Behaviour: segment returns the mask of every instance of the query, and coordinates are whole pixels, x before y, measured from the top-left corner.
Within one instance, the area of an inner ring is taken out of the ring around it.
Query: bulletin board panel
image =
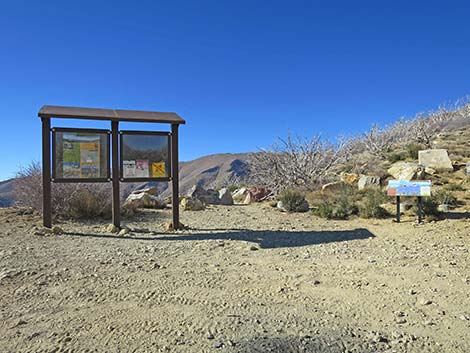
[[[120,180],[134,182],[159,181],[167,181],[171,180],[171,134],[167,132],[131,131],[120,131]]]
[[[54,128],[52,131],[52,181],[57,182],[106,182],[110,181],[110,130],[67,128]]]

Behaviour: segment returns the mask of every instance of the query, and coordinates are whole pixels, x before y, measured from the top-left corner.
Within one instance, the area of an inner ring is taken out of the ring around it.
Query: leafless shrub
[[[317,135],[311,139],[305,139],[298,137],[294,138],[290,133],[286,139],[281,139],[269,149],[251,154],[250,159],[250,168],[252,177],[257,184],[265,186],[276,192],[290,188],[296,188],[300,187],[310,189],[317,185],[328,177],[328,173],[344,158],[344,154],[346,150],[342,148],[342,141],[337,145],[335,145]]]
[[[85,218],[108,217],[111,213],[111,190],[109,184],[87,183],[74,183],[66,184],[54,183],[52,186],[52,202],[53,214],[60,217],[69,218]],[[18,172],[15,184],[15,199],[17,204],[22,206],[31,207],[42,212],[42,170],[41,165],[37,162],[33,162]]]

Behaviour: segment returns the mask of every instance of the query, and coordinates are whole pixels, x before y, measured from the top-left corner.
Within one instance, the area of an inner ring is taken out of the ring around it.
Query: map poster
[[[153,162],[152,165],[152,177],[158,178],[162,178],[167,176],[166,169],[166,165],[164,161],[160,162]]]
[[[136,177],[139,178],[145,178],[149,177],[149,161],[147,160],[136,160]]]
[[[78,178],[81,176],[80,169],[80,146],[79,142],[73,140],[73,134],[65,134],[63,144],[63,176],[66,178]]]
[[[123,163],[123,177],[126,178],[135,178],[136,176],[136,162],[133,160],[124,160]]]
[[[80,142],[80,169],[82,178],[98,178],[100,175],[100,152],[99,148],[100,146],[99,142]]]

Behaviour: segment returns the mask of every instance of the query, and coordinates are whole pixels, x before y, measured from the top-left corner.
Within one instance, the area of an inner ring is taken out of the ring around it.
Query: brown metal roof
[[[54,117],[59,118],[85,119],[96,120],[110,120],[117,121],[140,122],[171,123],[169,124],[185,124],[185,120],[183,119],[175,113],[169,112],[153,112],[147,111],[125,110],[102,109],[98,108],[64,107],[66,106],[54,106],[44,105],[38,113],[38,117],[50,118]]]

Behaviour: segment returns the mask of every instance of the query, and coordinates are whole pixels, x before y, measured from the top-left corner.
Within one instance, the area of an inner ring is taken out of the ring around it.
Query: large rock
[[[340,175],[341,181],[345,183],[350,185],[354,185],[358,182],[360,178],[358,174],[354,173],[341,173]]]
[[[136,193],[131,193],[124,202],[123,207],[126,210],[134,210],[140,208],[148,208],[163,209],[167,207],[164,201],[153,195],[147,193],[141,192]]]
[[[158,189],[159,188],[150,186],[142,189],[138,189],[133,191],[132,194],[138,194],[145,193],[151,195],[156,195],[158,191]]]
[[[231,192],[226,188],[224,188],[219,191],[219,204],[224,205],[233,205],[234,203],[234,201]]]
[[[272,194],[271,190],[268,189],[263,187],[254,187],[249,189],[243,202],[243,204],[247,204],[246,205],[257,202],[261,202],[267,200]]]
[[[431,149],[427,150],[423,150],[418,152],[419,164],[425,167],[434,169],[440,171],[453,171],[452,163],[448,155],[447,150],[443,149]]]
[[[380,183],[381,179],[379,176],[374,176],[362,175],[359,180],[358,183],[358,189],[361,190],[368,188],[375,188],[380,187]]]
[[[404,162],[400,161],[395,163],[388,169],[388,173],[396,179],[401,180],[411,180],[422,177],[425,169],[416,163],[412,162]]]
[[[232,198],[235,204],[243,204],[246,199],[247,195],[249,194],[249,190],[246,188],[242,188],[235,190],[233,194],[232,193]]]
[[[205,207],[204,203],[200,200],[195,198],[190,198],[186,197],[181,200],[181,206],[183,211],[200,211],[205,209]]]
[[[187,196],[191,198],[193,198],[198,199],[206,204],[212,204],[216,205],[220,203],[219,198],[219,194],[217,191],[210,189],[206,190],[202,187],[197,185],[190,189],[190,190]]]

